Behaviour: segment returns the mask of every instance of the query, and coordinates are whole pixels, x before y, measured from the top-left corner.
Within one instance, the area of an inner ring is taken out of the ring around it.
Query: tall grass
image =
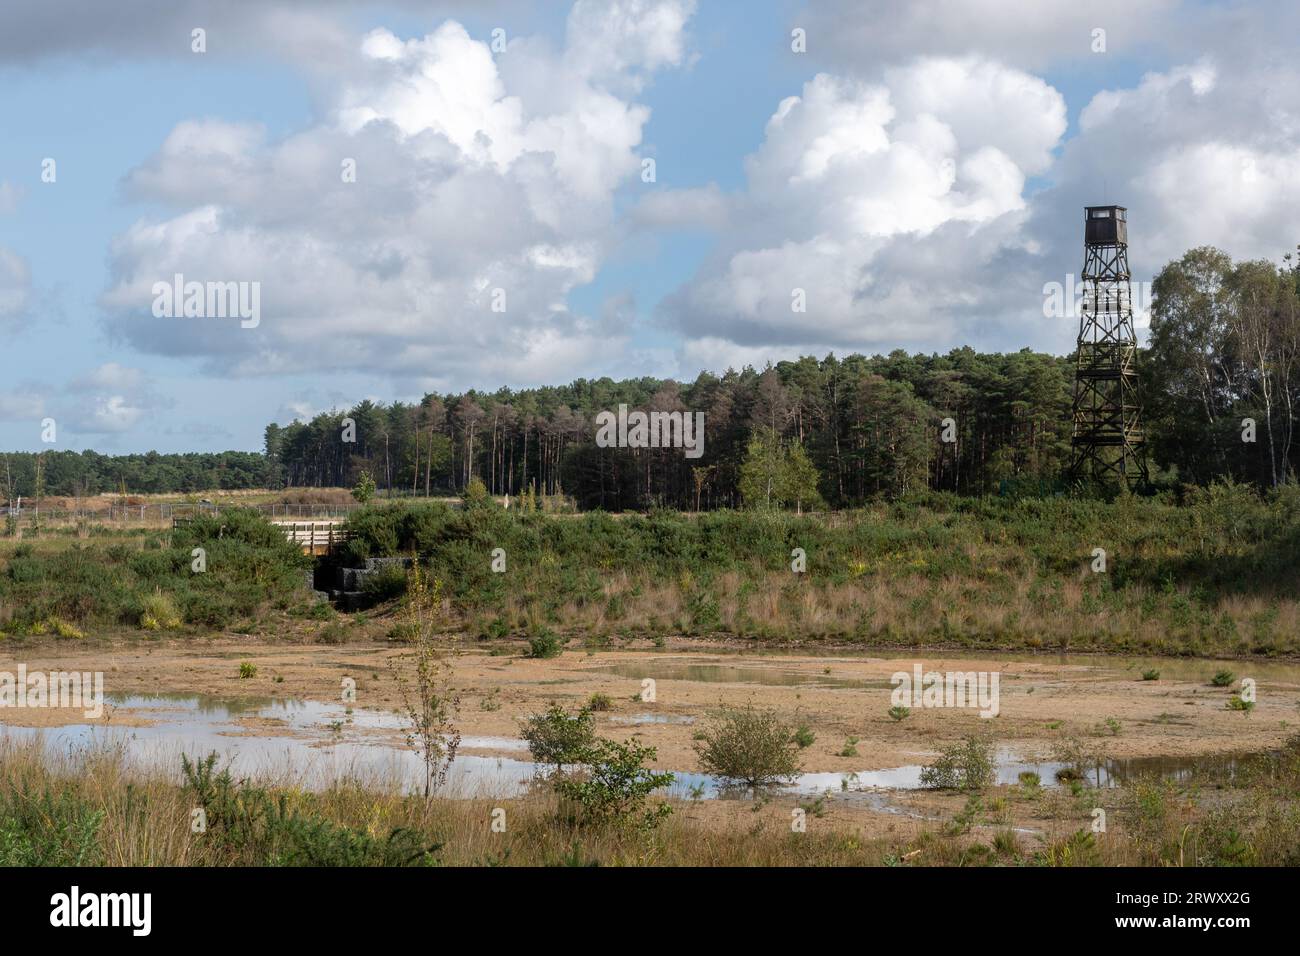
[[[1238,485],[1193,492],[1183,506],[1153,499],[975,499],[935,493],[829,517],[743,512],[563,517],[508,512],[490,505],[455,511],[440,505],[377,505],[352,517],[351,559],[418,552],[442,580],[468,628],[486,637],[553,626],[632,636],[660,633],[721,634],[758,640],[839,640],[882,644],[939,643],[977,647],[1025,646],[1174,654],[1293,654],[1300,650],[1300,489],[1287,488],[1264,499]],[[507,573],[493,573],[491,552],[498,547],[507,555]],[[792,552],[799,547],[807,556],[806,574],[791,571]],[[1106,572],[1091,570],[1096,548],[1106,550]]]
[[[1143,781],[1119,790],[1046,793],[1036,787],[990,789],[967,796],[949,821],[904,828],[889,838],[863,838],[854,822],[823,819],[803,833],[792,833],[787,805],[714,804],[707,814],[699,803],[669,815],[654,829],[576,825],[549,787],[535,787],[524,797],[507,799],[424,799],[393,788],[345,781],[321,792],[306,791],[292,782],[254,784],[222,777],[219,765],[192,761],[183,780],[130,772],[120,752],[107,750],[52,754],[36,743],[0,742],[0,865],[206,866],[211,865],[393,865],[399,863],[458,865],[846,865],[1141,865],[1146,866],[1289,865],[1300,863],[1300,742],[1293,740],[1281,753],[1260,757],[1230,775],[1209,769],[1182,783]],[[1023,801],[1045,833],[1039,837],[1011,831],[1010,800]],[[1109,831],[1095,835],[1082,823],[1099,804],[1109,807]],[[207,810],[204,833],[193,832],[194,810]],[[505,832],[492,826],[504,810]]]
[[[975,648],[1037,648],[1215,656],[1300,654],[1300,488],[1289,486],[1262,498],[1241,485],[1190,491],[1184,503],[1123,497],[1116,500],[964,498],[936,492],[833,516],[748,512],[552,515],[503,509],[488,498],[455,510],[437,502],[384,503],[361,510],[348,521],[354,537],[343,560],[355,564],[371,556],[419,554],[430,573],[445,582],[449,628],[484,638],[578,632],[590,638],[714,635],[764,642],[851,642],[883,646],[925,644]],[[169,534],[0,544],[0,633],[75,633],[103,623],[162,630],[179,623],[194,628],[224,628],[274,609],[307,610],[304,571],[311,563],[256,513],[235,509],[197,519]],[[398,598],[403,582],[395,571],[371,576],[375,601]],[[1106,572],[1092,572],[1095,548],[1106,552]],[[192,571],[194,548],[206,553],[206,572]],[[795,548],[806,554],[806,573],[791,570]],[[505,573],[493,571],[496,548],[505,553]]]

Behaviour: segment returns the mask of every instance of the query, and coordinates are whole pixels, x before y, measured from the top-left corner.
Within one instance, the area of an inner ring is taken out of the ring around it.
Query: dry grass
[[[548,625],[581,634],[720,634],[772,644],[790,641],[865,644],[876,646],[946,646],[976,648],[1027,648],[1122,653],[1290,656],[1300,652],[1300,601],[1268,595],[1226,595],[1211,612],[1201,610],[1184,622],[1171,622],[1165,613],[1152,614],[1147,603],[1165,598],[1140,585],[1129,585],[1118,599],[1098,600],[1096,582],[1086,578],[1064,580],[1047,596],[1042,593],[1041,581],[1026,571],[995,582],[951,575],[936,580],[918,576],[862,577],[832,585],[796,580],[789,575],[756,570],[747,578],[732,570],[717,576],[706,589],[644,571],[618,571],[602,582],[602,601],[566,600],[548,620],[535,594],[522,590],[507,595],[501,610],[470,617],[469,629],[497,619],[513,632]],[[693,620],[692,595],[701,593],[717,604],[716,619]]]
[[[423,844],[437,844],[436,861],[448,865],[821,866],[931,865],[1172,866],[1237,864],[1295,865],[1300,821],[1295,785],[1300,776],[1300,751],[1293,744],[1281,757],[1263,762],[1232,780],[1206,779],[1186,786],[1147,780],[1121,790],[1049,789],[1016,786],[992,788],[972,798],[936,795],[927,809],[942,812],[942,822],[922,823],[901,818],[896,836],[866,838],[852,816],[809,814],[806,833],[791,832],[788,800],[770,804],[674,801],[675,812],[655,830],[576,827],[566,821],[550,789],[539,783],[525,798],[434,799],[429,805],[379,780],[353,780],[313,793],[288,776],[271,786],[292,811],[379,839],[399,827],[417,831]],[[0,743],[0,860],[15,832],[7,815],[16,800],[36,800],[48,793],[102,813],[92,863],[114,866],[202,866],[242,862],[189,828],[195,797],[171,779],[130,771],[121,754],[110,749],[53,756],[35,744]],[[1111,826],[1105,834],[1089,833],[1090,807],[1106,806]],[[505,811],[505,832],[495,832],[491,823]],[[1038,836],[1014,831],[1027,823],[1042,831]]]
[[[283,782],[274,789],[287,796],[290,808],[380,837],[397,828],[413,828],[440,846],[438,860],[449,865],[511,864],[516,865],[867,865],[880,863],[891,850],[884,841],[861,842],[851,833],[791,834],[785,812],[735,823],[707,813],[701,822],[685,804],[653,833],[615,828],[577,829],[561,821],[556,800],[545,787],[521,799],[434,799],[427,813],[422,800],[372,782],[341,784],[317,794]],[[159,775],[130,772],[121,755],[110,750],[52,756],[35,746],[0,742],[0,798],[21,794],[67,794],[105,813],[98,830],[99,864],[110,866],[200,866],[229,862],[189,829],[194,797],[175,783]],[[506,832],[492,832],[493,811],[505,810]],[[4,829],[3,806],[0,802],[0,831]]]

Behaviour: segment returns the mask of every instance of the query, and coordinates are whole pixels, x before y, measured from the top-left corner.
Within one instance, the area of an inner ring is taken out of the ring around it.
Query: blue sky
[[[1131,208],[1136,281],[1191,246],[1212,241],[1238,257],[1277,257],[1296,242],[1296,93],[1286,69],[1286,5],[1247,15],[1236,5],[1147,0],[1075,6],[922,0],[905,11],[893,4],[628,0],[548,4],[178,3],[142,0],[129,22],[95,21],[97,6],[58,0],[12,14],[0,68],[0,448],[39,449],[42,419],[59,422],[59,446],[113,451],[257,449],[265,424],[362,398],[416,400],[424,390],[537,385],[602,374],[679,376],[810,353],[957,348],[1069,350],[1072,320],[1042,315],[1042,287],[1077,270],[1079,207],[1102,191]],[[155,318],[143,290],[186,269],[189,277],[261,282],[267,309],[257,330]],[[308,179],[360,154],[359,190]],[[1236,202],[1211,218],[1189,216],[1188,205]],[[190,28],[208,29],[208,52],[189,51]],[[1093,25],[1106,27],[1108,50],[1090,50]],[[790,314],[794,288],[807,290],[808,312]],[[57,160],[57,183],[40,182],[43,158]],[[501,314],[486,304],[497,287],[512,297]],[[794,27],[806,30],[808,53],[790,51]],[[508,49],[489,50],[493,28],[506,30]],[[655,182],[640,179],[643,159],[655,159]]]
[[[21,250],[29,262],[37,301],[31,326],[17,328],[12,339],[6,374],[16,382],[59,382],[109,361],[146,367],[180,397],[191,371],[167,362],[142,360],[131,349],[109,343],[98,321],[97,299],[107,283],[106,250],[113,237],[150,209],[123,198],[119,184],[124,173],[143,161],[178,122],[194,115],[215,115],[261,123],[281,131],[307,122],[312,111],[308,95],[295,72],[273,63],[215,64],[202,60],[202,69],[178,70],[173,63],[112,61],[83,65],[59,62],[36,71],[9,70],[0,89],[0,111],[6,118],[4,148],[0,155],[0,180],[18,184],[24,193],[14,216],[0,216],[0,242]],[[30,439],[31,423],[0,425],[7,447],[39,449]],[[164,427],[183,428],[184,416],[199,417],[210,400],[201,393],[190,396],[197,401]],[[74,447],[107,447],[114,436],[87,434],[70,443]],[[57,159],[56,184],[40,183],[41,162],[48,156]],[[187,441],[158,437],[157,444],[184,451]],[[227,428],[230,441],[249,448],[250,437]],[[245,414],[258,414],[255,398],[242,407]],[[224,390],[220,404],[233,400],[235,390]],[[155,445],[147,442],[129,450],[147,450]]]

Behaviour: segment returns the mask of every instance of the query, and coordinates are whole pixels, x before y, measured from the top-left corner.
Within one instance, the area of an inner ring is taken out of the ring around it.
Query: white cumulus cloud
[[[501,54],[453,20],[414,40],[376,29],[357,41],[359,56],[342,70],[330,107],[317,125],[272,142],[255,126],[200,119],[179,124],[152,157],[127,176],[126,189],[136,199],[173,205],[170,218],[141,220],[117,237],[110,252],[112,283],[101,298],[111,331],[144,352],[203,358],[215,370],[238,374],[339,369],[381,371],[391,376],[423,376],[467,384],[487,379],[550,380],[583,372],[603,353],[618,352],[596,322],[568,311],[567,293],[592,280],[614,241],[614,193],[639,172],[641,138],[650,110],[628,98],[632,80],[684,59],[681,34],[693,5],[675,0],[574,7],[565,51],[556,53],[540,40],[516,37]],[[237,319],[153,319],[151,286],[177,274],[189,281],[259,283],[262,319],[256,329],[241,328]],[[613,59],[593,55],[592,44],[610,43]],[[610,71],[629,81],[620,90]]]
[[[746,162],[748,189],[738,201],[728,246],[667,303],[667,316],[686,332],[705,340],[724,338],[746,348],[774,345],[870,348],[940,343],[956,333],[961,316],[978,308],[986,292],[970,278],[1006,249],[1021,246],[1019,227],[1026,214],[1026,177],[1045,171],[1066,128],[1065,104],[1060,94],[1035,76],[976,57],[924,58],[887,72],[879,84],[821,73],[805,84],[800,95],[781,101],[768,123],[764,142]]]

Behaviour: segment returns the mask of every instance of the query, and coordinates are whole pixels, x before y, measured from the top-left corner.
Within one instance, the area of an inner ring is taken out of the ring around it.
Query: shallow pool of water
[[[132,766],[178,777],[182,753],[196,758],[216,751],[235,775],[292,781],[311,789],[350,779],[374,785],[422,786],[423,766],[418,754],[404,746],[401,715],[325,702],[267,698],[224,699],[184,694],[150,695],[109,695],[108,700],[118,718],[129,715],[149,721],[141,726],[79,724],[40,729],[0,725],[0,738],[20,742],[40,738],[51,753],[69,753],[98,747],[118,749]],[[461,752],[454,762],[446,784],[449,795],[468,796],[523,792],[535,771],[531,761]],[[524,742],[515,738],[467,736],[461,740],[461,750],[526,751]]]
[[[223,699],[183,694],[109,696],[118,724],[78,725],[38,729],[0,725],[0,740],[23,742],[40,738],[51,753],[72,753],[98,747],[119,749],[132,767],[163,772],[179,779],[180,754],[199,757],[216,751],[236,775],[296,782],[300,786],[317,789],[345,779],[367,784],[420,789],[424,771],[419,755],[405,746],[400,715],[335,703],[267,698]],[[519,796],[536,780],[537,766],[527,759],[467,752],[481,750],[526,753],[526,743],[513,737],[465,736],[442,793],[454,797]],[[922,764],[853,772],[803,773],[781,791],[804,796],[824,793],[860,795],[920,788]],[[1108,761],[1088,769],[1087,782],[1100,787],[1118,786],[1144,774],[1185,780],[1195,767],[1213,765],[1233,773],[1243,756],[1166,757]],[[1026,772],[1037,773],[1044,787],[1058,786],[1056,775],[1065,764],[1027,758],[1007,748],[996,751],[997,782],[1012,785]],[[709,774],[677,771],[669,794],[685,798],[708,799],[744,796],[744,792]],[[642,714],[610,719],[625,723],[690,722],[694,718],[672,715]],[[149,721],[137,727],[120,721],[127,715]]]
[[[657,724],[684,725],[691,725],[696,722],[696,718],[691,716],[668,714],[657,714],[645,713],[623,716],[614,716],[609,718],[610,723],[616,725],[630,725],[635,726]]]

